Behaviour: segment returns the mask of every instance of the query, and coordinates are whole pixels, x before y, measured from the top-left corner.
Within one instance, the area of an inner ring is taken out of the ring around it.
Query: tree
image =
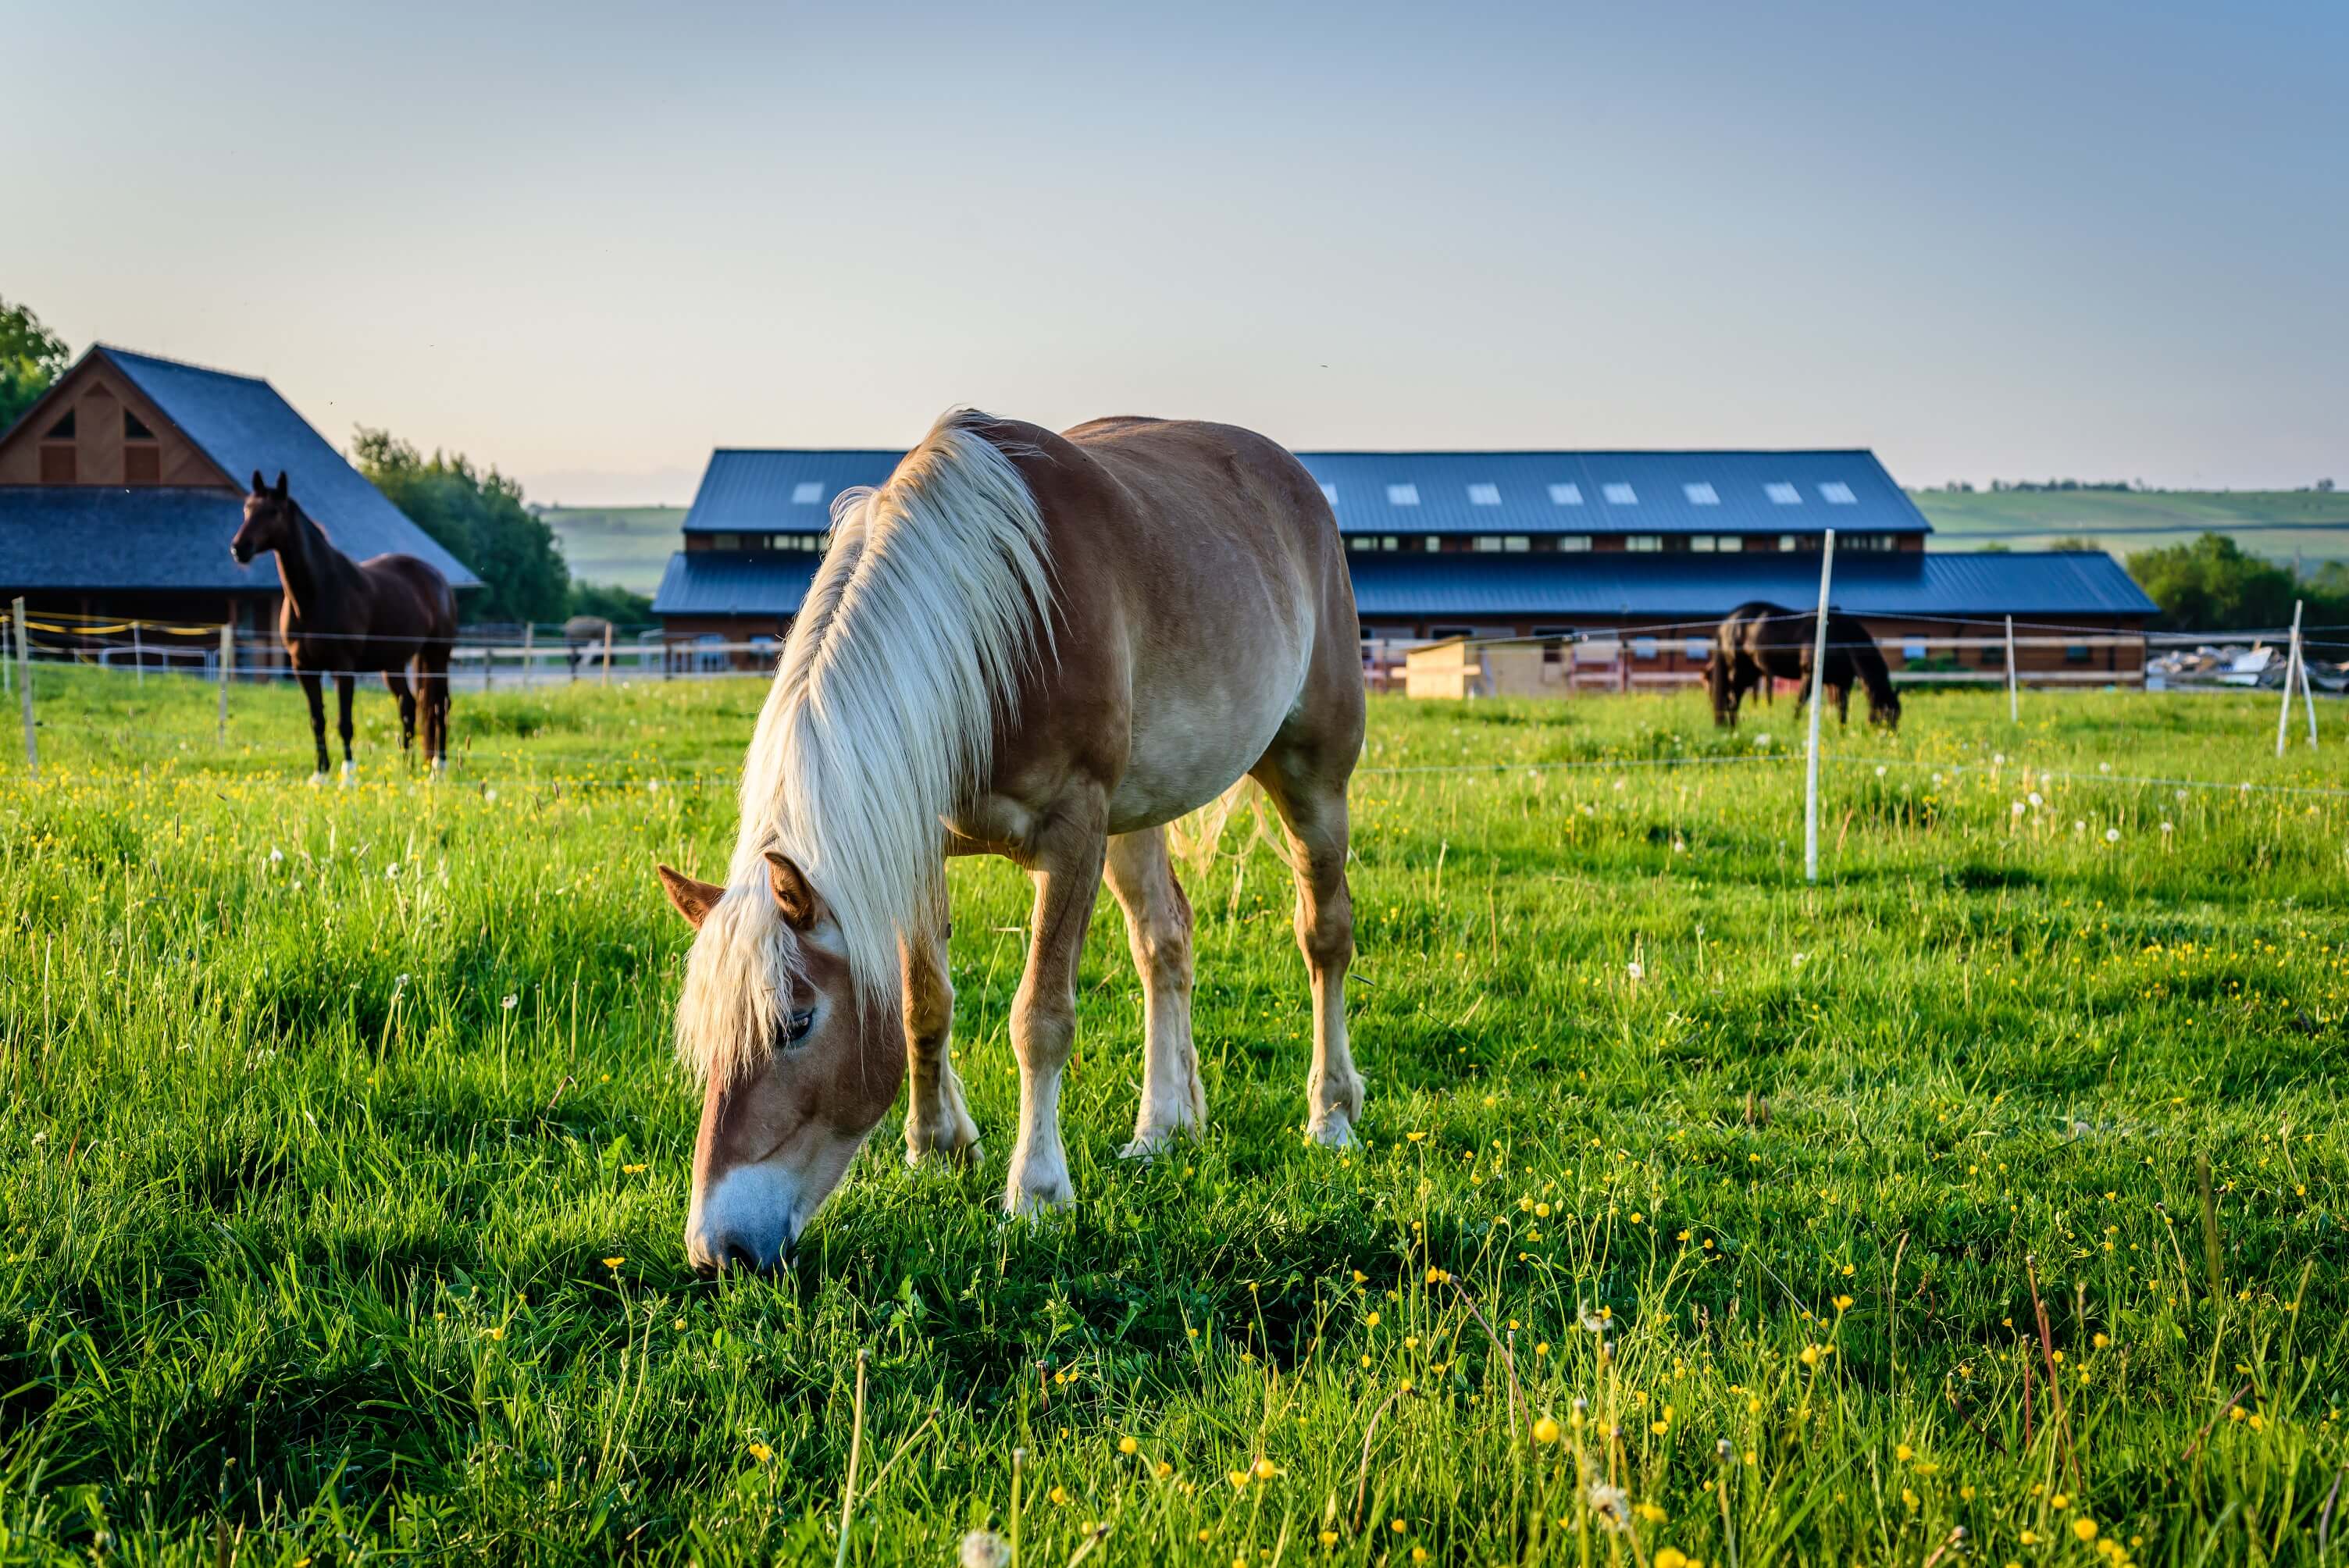
[[[2126,563],[2130,574],[2160,607],[2159,624],[2165,628],[2217,631],[2272,627],[2290,623],[2294,600],[2309,593],[2289,570],[2243,552],[2231,538],[2208,531],[2190,543],[2132,553]]]
[[[2101,553],[2105,549],[2099,542],[2092,538],[2074,535],[2057,538],[2048,542],[2047,549],[2054,552],[2075,553]]]
[[[492,467],[481,471],[461,455],[421,457],[416,448],[383,430],[359,427],[354,440],[354,460],[359,470],[419,526],[481,578],[485,587],[463,603],[468,620],[492,622],[554,622],[570,614],[570,575],[551,527],[523,506],[521,486]]]
[[[650,598],[616,585],[584,583],[574,580],[569,587],[569,614],[573,615],[591,615],[612,622],[616,626],[648,625],[653,620]]]
[[[67,367],[70,358],[66,344],[43,325],[27,306],[13,305],[0,298],[0,432],[9,428],[47,390]]]

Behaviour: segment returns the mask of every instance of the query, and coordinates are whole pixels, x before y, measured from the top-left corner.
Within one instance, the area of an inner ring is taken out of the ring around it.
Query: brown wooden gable
[[[8,433],[0,437],[0,486],[60,484],[110,487],[171,486],[243,490],[244,483],[224,473],[108,359],[103,349],[94,348],[84,355]]]

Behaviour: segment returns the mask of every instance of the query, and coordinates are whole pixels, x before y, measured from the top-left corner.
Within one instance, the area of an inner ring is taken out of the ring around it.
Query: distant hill
[[[2326,560],[2349,560],[2349,492],[2260,491],[2107,490],[1958,492],[1930,490],[1909,492],[1934,526],[1933,549],[1963,550],[1993,543],[2017,550],[2043,549],[2056,539],[2084,536],[2096,541],[2116,556],[2189,541],[2206,531],[2229,534],[2245,551],[2287,563],[2296,555],[2310,567]]]
[[[657,588],[669,555],[681,547],[680,529],[687,509],[678,505],[629,508],[534,508],[557,535],[574,579],[585,582],[613,584],[649,596]]]

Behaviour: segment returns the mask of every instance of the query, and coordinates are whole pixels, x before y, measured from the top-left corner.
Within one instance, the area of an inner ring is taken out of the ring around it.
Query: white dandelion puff
[[[502,1000],[500,1005],[502,1010],[513,1011],[518,1006],[518,994],[508,994]]]

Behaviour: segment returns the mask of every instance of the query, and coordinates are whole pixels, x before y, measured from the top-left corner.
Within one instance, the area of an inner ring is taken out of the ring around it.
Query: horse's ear
[[[264,493],[266,488],[261,469],[255,469],[252,474],[251,493],[257,495]]]
[[[719,902],[725,890],[720,886],[700,882],[676,871],[665,863],[657,866],[658,877],[672,904],[690,926],[698,930],[709,912]]]
[[[814,892],[799,867],[787,857],[771,850],[764,856],[769,865],[771,890],[778,906],[787,923],[796,930],[804,931],[814,923],[817,914],[817,902]]]
[[[274,497],[281,501],[286,499],[288,490],[287,474],[282,469],[277,477],[274,489]]]

